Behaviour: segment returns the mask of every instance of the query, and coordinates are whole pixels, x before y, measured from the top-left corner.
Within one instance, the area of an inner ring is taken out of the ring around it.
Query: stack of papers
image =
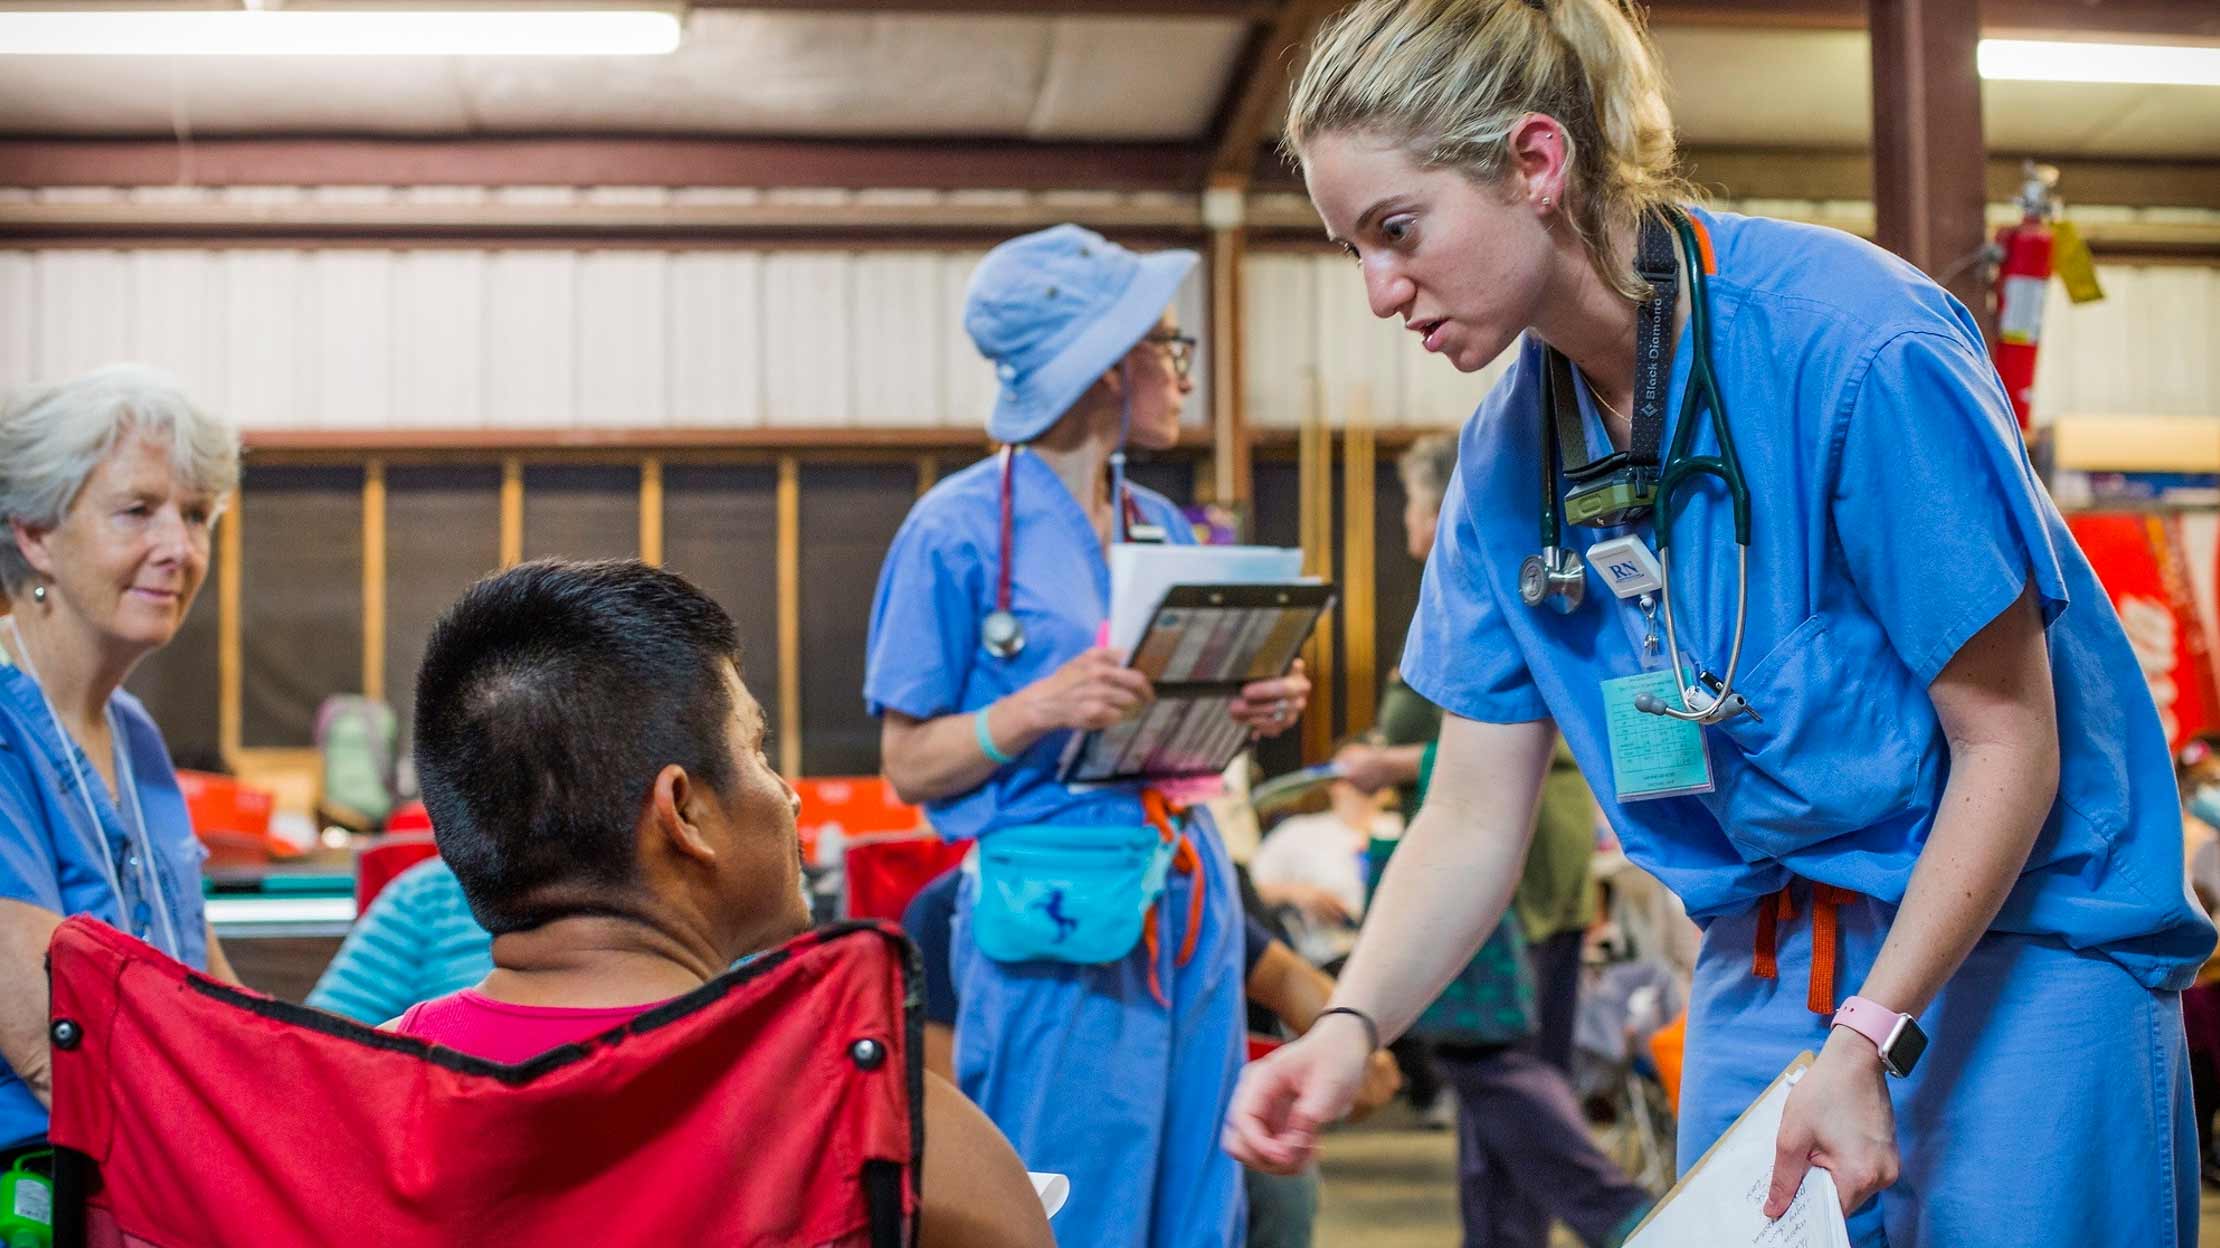
[[[1777,1220],[1767,1219],[1762,1211],[1769,1190],[1776,1139],[1790,1089],[1810,1066],[1811,1054],[1800,1056],[1681,1180],[1626,1242],[1625,1248],[1851,1248],[1837,1189],[1829,1172],[1816,1166],[1808,1171],[1790,1208]]]
[[[1110,648],[1130,655],[1142,638],[1159,605],[1173,586],[1184,584],[1251,584],[1301,581],[1301,550],[1255,546],[1219,546],[1119,543],[1109,548],[1111,620],[1107,643]]]
[[[1280,548],[1117,545],[1111,549],[1111,616],[1106,643],[1127,656],[1128,666],[1148,676],[1156,697],[1133,717],[1104,730],[1075,737],[1065,753],[1060,777],[1067,784],[1149,783],[1220,774],[1249,739],[1249,730],[1229,713],[1247,683],[1284,674],[1333,598],[1332,587],[1300,575],[1301,552]]]

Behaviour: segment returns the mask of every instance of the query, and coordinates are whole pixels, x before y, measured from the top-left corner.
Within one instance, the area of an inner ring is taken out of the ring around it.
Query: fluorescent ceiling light
[[[1985,79],[2164,85],[2220,86],[2220,47],[1985,39],[1978,42],[1978,72]]]
[[[258,11],[90,10],[67,12],[0,11],[0,55],[346,55],[350,56],[505,55],[607,56],[668,54],[679,46],[682,26],[673,11],[625,10],[483,9],[472,11],[323,10]]]

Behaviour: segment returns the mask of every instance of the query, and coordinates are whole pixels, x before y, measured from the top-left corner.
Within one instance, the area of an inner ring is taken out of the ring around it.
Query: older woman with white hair
[[[171,379],[142,367],[114,365],[65,384],[21,392],[0,411],[0,588],[11,611],[0,621],[0,1063],[0,1162],[44,1136],[50,1099],[44,955],[51,932],[67,915],[90,914],[193,966],[233,977],[205,920],[200,883],[200,850],[161,734],[140,703],[120,687],[137,663],[175,636],[207,572],[212,527],[240,471],[235,427],[195,405]]]

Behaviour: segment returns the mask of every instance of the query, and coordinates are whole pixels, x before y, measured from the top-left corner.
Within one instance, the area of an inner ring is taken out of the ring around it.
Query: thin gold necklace
[[[1630,419],[1609,402],[1598,385],[1583,372],[1583,378],[1587,383],[1591,397],[1615,418],[1631,427]]]

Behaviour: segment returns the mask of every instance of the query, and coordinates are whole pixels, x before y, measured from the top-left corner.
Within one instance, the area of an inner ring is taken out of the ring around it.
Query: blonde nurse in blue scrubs
[[[1323,30],[1291,104],[1286,134],[1326,228],[1360,266],[1373,312],[1413,330],[1412,345],[1467,373],[1512,350],[1513,365],[1466,424],[1401,672],[1446,713],[1434,788],[1385,877],[1329,1015],[1306,1037],[1247,1070],[1226,1130],[1235,1154],[1271,1169],[1299,1164],[1349,1103],[1369,1051],[1405,1028],[1496,923],[1517,879],[1556,722],[1599,793],[1628,855],[1675,890],[1706,931],[1692,991],[1679,1156],[1689,1165],[1801,1049],[1819,1054],[1782,1119],[1767,1211],[1778,1214],[1811,1166],[1830,1170],[1861,1248],[2195,1244],[2197,1173],[2179,995],[2214,944],[2214,930],[2187,894],[2167,742],[2121,624],[2030,465],[1973,315],[1909,265],[1845,233],[1697,208],[1678,178],[1660,74],[1638,21],[1613,0],[1362,0]]]

